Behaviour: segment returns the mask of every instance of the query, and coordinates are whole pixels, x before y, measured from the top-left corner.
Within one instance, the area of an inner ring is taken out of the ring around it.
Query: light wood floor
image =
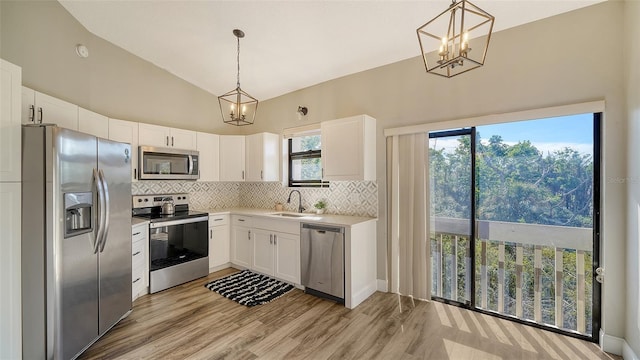
[[[136,300],[131,314],[85,352],[80,359],[314,359],[620,359],[603,352],[594,344],[436,302],[414,302],[409,298],[378,292],[354,310],[349,310],[338,304],[308,295],[297,289],[266,305],[247,308],[206,289],[203,285],[208,281],[233,273],[235,269],[226,269],[189,283],[156,294],[144,296]]]

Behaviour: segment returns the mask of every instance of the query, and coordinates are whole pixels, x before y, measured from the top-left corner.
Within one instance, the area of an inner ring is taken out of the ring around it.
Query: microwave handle
[[[188,156],[189,161],[188,168],[188,173],[190,176],[193,172],[193,156],[191,155]]]

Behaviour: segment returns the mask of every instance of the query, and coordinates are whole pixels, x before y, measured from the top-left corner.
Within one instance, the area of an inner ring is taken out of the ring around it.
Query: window
[[[322,181],[321,143],[321,136],[317,134],[315,135],[308,135],[294,136],[288,139],[289,179],[289,187],[320,187],[329,183]]]

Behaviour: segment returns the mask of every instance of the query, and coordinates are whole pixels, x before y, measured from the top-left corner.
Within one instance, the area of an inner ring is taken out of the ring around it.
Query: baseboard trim
[[[385,280],[377,279],[377,291],[384,292],[388,292],[388,284],[387,280]]]
[[[622,353],[623,359],[628,360],[640,360],[640,358],[633,350],[625,340],[623,344],[623,348]]]
[[[225,269],[233,266],[230,262],[224,264],[212,267],[209,268],[209,273],[210,273]]]
[[[624,339],[617,337],[605,334],[605,332],[600,328],[599,338],[600,348],[604,351],[617,355],[623,355],[623,350],[626,343]]]
[[[376,292],[376,284],[370,283],[369,285],[363,288],[352,296],[350,304],[347,303],[345,298],[345,306],[350,309],[353,309]]]

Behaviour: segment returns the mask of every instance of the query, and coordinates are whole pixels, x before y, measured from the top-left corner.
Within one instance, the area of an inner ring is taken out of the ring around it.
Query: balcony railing
[[[583,334],[591,334],[592,294],[592,257],[593,237],[591,228],[582,228],[489,221],[477,221],[475,297],[477,307],[502,314]],[[432,222],[432,245],[433,295],[462,302],[470,301],[471,260],[469,242],[470,220],[437,217]]]

